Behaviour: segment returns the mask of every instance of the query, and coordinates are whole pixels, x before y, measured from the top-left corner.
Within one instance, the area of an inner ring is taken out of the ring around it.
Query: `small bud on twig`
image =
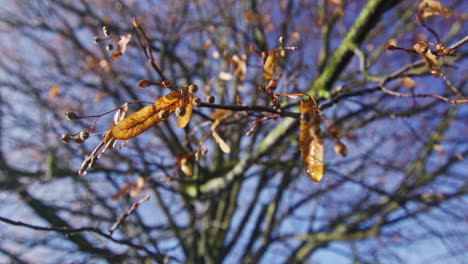
[[[188,91],[193,94],[197,92],[198,90],[198,89],[197,85],[193,84],[190,84],[188,88]]]
[[[206,96],[206,101],[211,104],[215,102],[215,97],[210,95],[208,96]]]
[[[72,112],[66,112],[65,115],[68,120],[75,120],[79,119],[79,117],[76,113]]]
[[[201,99],[197,97],[194,97],[192,100],[192,104],[195,106],[199,106],[201,103]]]

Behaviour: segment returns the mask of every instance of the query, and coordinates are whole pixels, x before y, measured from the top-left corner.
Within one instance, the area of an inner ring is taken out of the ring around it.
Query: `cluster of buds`
[[[61,135],[61,140],[62,142],[67,144],[71,142],[78,144],[82,144],[83,143],[88,139],[90,135],[89,130],[84,130],[80,132],[72,135],[66,133]],[[71,112],[66,112],[65,115],[68,120],[79,120],[81,117],[76,114],[77,113]]]
[[[108,27],[104,26],[103,25],[102,32],[104,36],[103,38],[96,36],[93,38],[93,42],[96,44],[101,43],[99,42],[105,41],[111,39],[111,33]],[[106,43],[106,50],[110,51],[113,50],[113,45],[112,43],[108,43],[107,45]]]
[[[71,135],[70,135],[66,133],[61,135],[61,141],[64,143],[68,143],[72,142],[77,144],[81,144],[85,142],[89,137],[89,131],[85,130],[84,130],[77,134]]]

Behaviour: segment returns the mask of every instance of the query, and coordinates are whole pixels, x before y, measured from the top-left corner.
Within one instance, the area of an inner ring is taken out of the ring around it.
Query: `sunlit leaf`
[[[266,59],[264,63],[263,70],[263,77],[268,80],[272,79],[275,73],[277,67],[279,55],[278,52],[279,51],[271,50],[268,54]]]
[[[443,76],[443,74],[440,69],[440,67],[435,55],[432,53],[428,46],[424,41],[419,42],[413,46],[413,48],[423,59],[425,63],[427,68],[428,68],[430,73],[435,77],[439,78]]]
[[[300,134],[299,143],[301,155],[304,162],[307,173],[312,180],[316,182],[320,181],[323,176],[324,171],[323,162],[323,141],[319,134],[320,126],[320,118],[313,100],[306,100],[302,99],[300,105],[300,110],[301,114],[300,123]]]
[[[157,99],[154,105],[150,105],[143,108],[129,116],[120,121],[112,130],[112,134],[116,139],[125,140],[132,138],[139,135],[149,129],[149,128],[162,121],[162,120],[158,114],[159,111],[164,110],[166,111],[168,115],[174,113],[178,102],[182,99],[181,92],[175,91],[167,95]]]
[[[112,53],[111,58],[115,60],[116,59],[123,55],[125,53],[127,46],[130,41],[131,37],[131,34],[128,34],[120,36],[120,39],[117,45],[117,50]]]
[[[418,9],[419,13],[422,18],[425,18],[438,15],[443,17],[446,18],[450,17],[451,13],[451,10],[443,5],[438,1],[432,0],[423,0],[419,5]]]

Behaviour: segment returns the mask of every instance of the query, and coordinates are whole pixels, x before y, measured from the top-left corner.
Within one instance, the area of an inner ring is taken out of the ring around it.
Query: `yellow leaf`
[[[162,121],[161,117],[157,114],[162,110],[166,111],[167,115],[168,116],[174,113],[176,109],[180,104],[181,99],[183,99],[182,93],[178,91],[173,91],[167,95],[157,99],[154,105],[147,106],[127,117],[118,122],[112,130],[112,134],[115,139],[126,140],[135,137],[139,135],[158,123]]]
[[[323,141],[319,134],[320,134],[320,118],[313,100],[312,99],[306,100],[302,99],[300,105],[300,110],[301,114],[300,123],[300,130],[299,145],[302,158],[305,164],[306,170],[307,173],[312,180],[316,182],[320,181],[323,176],[324,171],[323,162]]]
[[[278,57],[279,59],[278,52],[276,51],[273,50],[269,51],[268,55],[264,63],[263,70],[263,77],[268,80],[272,79],[275,73],[278,62]]]
[[[419,5],[418,11],[420,15],[422,18],[426,18],[437,15],[443,16],[445,18],[449,18],[451,14],[451,10],[443,5],[438,1],[432,0],[423,0]]]

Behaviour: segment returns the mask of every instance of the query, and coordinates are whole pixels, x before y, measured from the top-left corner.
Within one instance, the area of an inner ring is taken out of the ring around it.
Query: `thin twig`
[[[38,231],[52,231],[64,234],[70,235],[76,233],[80,233],[87,232],[94,233],[100,236],[119,244],[123,244],[136,249],[144,251],[150,255],[156,258],[161,261],[167,256],[156,253],[152,251],[146,247],[139,245],[135,244],[127,239],[121,239],[113,238],[111,235],[107,234],[99,229],[94,227],[69,228],[53,227],[47,227],[34,225],[26,223],[20,221],[16,221],[0,216],[0,221],[11,225],[24,227]]]
[[[144,198],[137,202],[134,202],[129,210],[119,217],[117,221],[114,224],[108,231],[108,235],[112,235],[115,230],[124,222],[127,217],[128,217],[137,209],[140,204],[148,200],[149,200],[149,195],[146,195]]]

